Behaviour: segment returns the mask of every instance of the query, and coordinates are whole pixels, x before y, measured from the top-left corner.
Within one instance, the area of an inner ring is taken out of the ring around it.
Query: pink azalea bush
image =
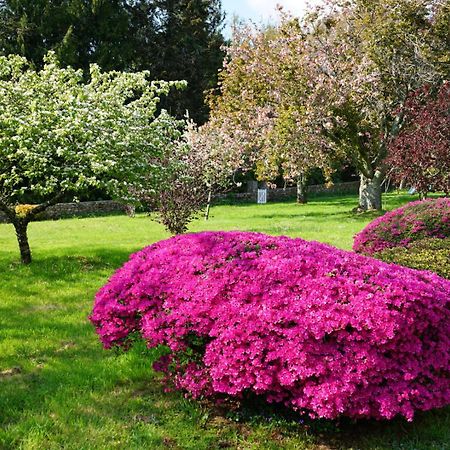
[[[315,417],[334,418],[343,415],[355,418],[391,418],[401,414],[411,421],[415,411],[441,407],[450,403],[449,367],[450,359],[450,282],[434,274],[393,265],[315,242],[243,232],[206,232],[179,236],[152,245],[133,255],[97,294],[91,319],[105,348],[120,346],[127,348],[140,335],[150,347],[165,346],[167,353],[153,365],[155,369],[165,372],[177,388],[186,391],[195,397],[220,398],[224,395],[241,398],[248,394],[255,394]]]
[[[399,247],[403,247],[408,245],[412,242],[426,238],[446,238],[450,237],[450,198],[438,198],[412,202],[398,209],[391,211],[369,223],[362,231],[355,236],[353,248],[355,252],[370,256],[389,248]]]

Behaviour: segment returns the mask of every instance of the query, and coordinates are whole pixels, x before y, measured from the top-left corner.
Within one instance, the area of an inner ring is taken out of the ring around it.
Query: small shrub
[[[373,256],[384,261],[399,264],[408,267],[421,270],[429,270],[436,273],[441,276],[450,279],[450,238],[440,239],[427,238],[422,240],[411,243],[407,248],[395,248],[387,249]]]
[[[359,233],[355,236],[353,248],[355,252],[367,255],[371,255],[389,248],[400,247],[404,247],[415,241],[427,238],[437,238],[442,239],[450,236],[450,198],[439,198],[413,202],[387,213],[371,222]]]
[[[400,414],[411,420],[415,411],[442,407],[450,402],[449,370],[450,356],[450,282],[430,272],[421,272],[383,262],[314,242],[242,232],[207,232],[178,236],[152,245],[135,254],[97,294],[91,319],[105,348],[116,346],[127,348],[140,335],[150,347],[165,346],[166,354],[154,364],[154,369],[165,372],[176,388],[189,392],[194,397],[205,396],[213,398],[228,396],[240,398],[256,395],[270,402],[279,403],[314,417],[334,418],[343,415],[355,418],[391,418]]]

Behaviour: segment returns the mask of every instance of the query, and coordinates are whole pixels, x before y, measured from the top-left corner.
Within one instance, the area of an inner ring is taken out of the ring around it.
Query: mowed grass
[[[103,350],[88,319],[95,293],[132,252],[169,235],[161,227],[143,214],[133,218],[118,216],[64,220],[31,224],[29,233],[34,259],[32,266],[24,267],[19,264],[15,239],[11,225],[0,225],[0,448],[49,449],[291,449],[450,449],[450,414],[448,409],[420,414],[412,424],[399,419],[392,422],[363,421],[359,422],[299,421],[297,417],[267,410],[226,411],[184,398],[181,393],[164,393],[159,374],[152,373],[151,364],[155,354],[140,344],[126,354]],[[356,201],[353,196],[313,198],[309,204],[282,203],[262,205],[225,205],[213,207],[211,221],[198,220],[192,224],[191,231],[239,229],[286,235],[325,242],[350,250],[353,237],[374,215],[355,215],[350,212]],[[387,210],[414,199],[408,195],[388,194],[384,198]]]

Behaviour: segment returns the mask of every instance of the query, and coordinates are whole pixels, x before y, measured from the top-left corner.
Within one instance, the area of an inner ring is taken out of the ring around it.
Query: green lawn
[[[121,354],[103,350],[87,318],[96,291],[133,251],[168,236],[159,225],[140,215],[134,218],[116,216],[31,223],[29,235],[35,262],[29,267],[20,266],[12,226],[0,224],[0,448],[53,449],[220,449],[329,449],[342,448],[365,449],[450,449],[450,410],[421,413],[411,425],[400,419],[388,424],[370,421],[355,423],[344,421],[339,424],[327,421],[299,423],[287,415],[246,411],[229,413],[186,399],[180,393],[164,393],[159,376],[151,373],[151,353],[142,346]],[[191,231],[210,229],[238,229],[296,236],[330,243],[350,250],[353,235],[372,219],[370,215],[355,216],[349,212],[355,204],[355,198],[347,197],[316,197],[307,205],[285,204],[214,206],[210,222],[200,220],[192,224]],[[390,194],[385,197],[386,208],[391,209],[411,200],[411,196]]]

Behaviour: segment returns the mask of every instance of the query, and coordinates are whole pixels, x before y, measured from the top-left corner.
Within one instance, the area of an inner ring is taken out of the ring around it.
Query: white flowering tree
[[[158,96],[168,94],[171,87],[183,87],[183,82],[148,81],[148,72],[131,73],[103,72],[95,65],[91,65],[89,81],[85,81],[82,72],[70,68],[60,68],[55,56],[51,53],[47,56],[43,69],[39,71],[32,70],[24,58],[17,56],[0,57],[0,209],[15,227],[22,263],[31,263],[31,254],[27,234],[27,226],[40,213],[63,198],[75,197],[92,188],[101,188],[107,190],[113,198],[126,198],[130,191],[130,186],[139,185],[144,175],[147,183],[149,179],[159,180],[161,168],[148,162],[165,151],[165,140],[160,138],[165,129],[174,126],[174,121],[165,113],[157,114]]]

